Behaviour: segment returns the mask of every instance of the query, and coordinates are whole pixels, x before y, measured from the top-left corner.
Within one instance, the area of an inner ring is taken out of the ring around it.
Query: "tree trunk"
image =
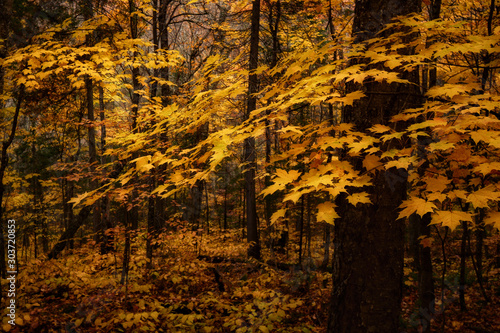
[[[432,318],[435,311],[435,300],[434,287],[433,272],[431,250],[430,244],[422,245],[419,241],[418,246],[420,263],[419,265],[420,269],[419,274],[419,300],[421,304],[421,333],[427,333],[431,332],[431,323],[429,318]],[[431,230],[430,231],[431,214],[427,213],[421,219],[418,215],[418,226],[420,229],[420,235],[429,238]]]
[[[475,252],[476,268],[477,272],[476,273],[479,285],[483,285],[483,252],[484,240],[486,233],[484,221],[485,211],[486,210],[481,208],[476,216],[476,228],[475,232],[476,240],[476,247]]]
[[[131,110],[132,126],[132,131],[135,135],[139,132],[138,119],[138,114],[140,98],[138,91],[140,89],[139,78],[139,67],[135,66],[131,66],[132,82],[131,102],[132,104]],[[132,206],[128,215],[130,219],[128,225],[133,230],[137,230],[139,222],[139,209],[137,206],[136,200],[138,196],[138,190],[134,189],[131,194],[129,201]],[[130,22],[130,30],[131,38],[134,39],[138,38],[138,15],[135,13],[137,9],[136,4],[134,0],[128,0],[129,8]],[[138,52],[134,51],[133,56],[134,62]],[[134,159],[138,157],[138,153],[133,153],[133,157]]]
[[[341,219],[335,225],[336,249],[333,262],[333,291],[327,332],[343,333],[370,332],[398,332],[401,307],[404,247],[403,238],[403,223],[397,220],[397,209],[406,195],[407,172],[401,169],[392,168],[385,171],[378,171],[372,178],[372,186],[366,190],[370,196],[372,204],[359,204],[355,207],[349,204],[343,195],[337,198],[341,212]],[[368,97],[355,102],[353,106],[344,108],[343,119],[356,125],[357,130],[366,132],[368,128],[377,123],[389,125],[390,118],[406,108],[415,107],[420,101],[418,85],[389,83],[385,82],[365,82],[360,86],[348,85],[349,92],[362,89]],[[355,15],[353,23],[353,34],[357,42],[361,43],[376,36],[385,25],[394,17],[419,11],[420,0],[357,0],[355,6]],[[362,171],[362,156],[348,159],[356,170]],[[415,72],[400,72],[402,77],[416,83],[418,79]],[[381,151],[400,148],[397,142],[391,142],[381,147]],[[351,194],[361,190],[352,188]],[[364,61],[360,60],[352,64],[358,64]]]
[[[149,269],[153,268],[153,242],[156,238],[155,217],[155,198],[152,194],[148,199],[147,225],[147,233],[146,248],[147,268]],[[155,173],[153,169],[151,173],[150,188],[150,192],[154,189],[156,184],[155,179]]]
[[[255,138],[251,137],[244,140],[244,154],[245,168],[244,172],[246,201],[247,239],[249,244],[248,255],[256,259],[260,259],[260,247],[257,222],[255,186],[255,167],[256,161]],[[258,90],[258,86],[259,82],[257,74],[251,72],[257,69],[258,63],[259,34],[260,14],[260,0],[253,0],[252,5],[251,30],[250,43],[249,70],[250,70],[247,106],[246,114],[245,118],[248,119],[252,111],[256,110],[256,105],[257,99],[255,95]]]
[[[460,310],[463,312],[467,310],[465,299],[466,272],[467,243],[468,233],[468,229],[467,222],[463,221],[462,224],[462,238],[461,243],[460,266],[460,277],[459,281],[460,283],[459,292]]]
[[[279,0],[274,4],[268,1],[269,12],[268,19],[268,23],[271,34],[272,41],[272,45],[270,67],[275,68],[278,62],[279,42],[278,30],[281,18],[281,1]],[[266,174],[264,183],[266,188],[271,185],[271,175],[273,171],[271,167],[271,158],[272,136],[273,134],[270,120],[266,118],[265,123],[265,152]],[[273,230],[271,226],[270,221],[275,205],[275,194],[265,196],[265,216],[269,234],[272,236]],[[271,113],[271,110],[267,109],[266,114],[268,117]],[[276,13],[274,17],[273,10],[276,5]]]
[[[304,200],[305,195],[304,194],[301,198],[300,214],[297,220],[297,228],[299,232],[299,238],[298,259],[298,265],[300,266],[302,263],[303,243],[303,239],[304,219],[304,212],[305,204]]]
[[[194,186],[190,188],[188,201],[183,214],[183,219],[189,222],[193,226],[200,227],[200,219],[202,211],[202,204],[203,194],[205,183],[203,180],[197,180],[194,185]]]

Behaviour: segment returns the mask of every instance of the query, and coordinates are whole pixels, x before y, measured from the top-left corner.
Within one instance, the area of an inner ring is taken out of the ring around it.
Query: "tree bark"
[[[336,199],[341,211],[341,219],[335,225],[336,249],[333,256],[333,290],[327,332],[343,333],[370,332],[398,332],[401,307],[404,250],[403,243],[403,223],[397,220],[397,209],[406,195],[407,172],[402,169],[391,168],[385,171],[378,171],[372,178],[372,186],[365,190],[370,196],[372,204],[359,204],[355,207],[349,204],[343,194]],[[389,120],[404,109],[416,106],[420,102],[418,85],[366,81],[360,86],[348,85],[348,92],[362,89],[368,97],[355,102],[353,106],[344,108],[343,117],[344,121],[354,123],[358,131],[366,132],[368,128],[377,123],[389,125]],[[362,43],[373,37],[388,35],[391,31],[386,31],[380,36],[381,29],[395,17],[420,11],[420,0],[358,0],[355,4],[355,15],[353,23],[353,34],[357,43]],[[362,166],[362,156],[347,158],[356,170],[365,171]],[[418,83],[418,73],[401,71],[400,76],[412,82]],[[383,151],[402,147],[396,142],[390,142],[380,147]],[[351,64],[360,64],[366,60],[351,60]],[[352,188],[350,194],[361,190]]]
[[[139,77],[140,72],[138,67],[134,65],[131,68],[132,82],[131,103],[132,133],[136,134],[139,133],[138,114],[140,99],[140,94],[136,91],[140,90]],[[135,188],[131,194],[129,201],[132,206],[128,215],[130,219],[128,225],[133,230],[137,230],[139,223],[139,209],[137,206],[136,199],[138,196],[138,192]],[[136,13],[137,7],[134,0],[128,0],[129,7],[130,33],[132,39],[138,39],[138,16]],[[137,57],[137,51],[133,51],[133,62]],[[136,152],[132,154],[134,159],[140,156]]]
[[[424,246],[419,241],[417,245],[419,253],[419,283],[418,287],[419,295],[419,299],[421,306],[421,311],[422,317],[420,318],[421,326],[421,333],[431,333],[431,323],[429,318],[432,318],[435,311],[435,299],[434,286],[433,273],[432,258],[430,245]],[[431,214],[427,213],[421,218],[417,215],[417,225],[420,230],[420,235],[429,238],[431,233],[430,223],[431,221]]]
[[[467,222],[463,220],[462,225],[462,238],[461,243],[460,266],[460,273],[459,284],[460,282],[459,292],[460,310],[463,312],[467,311],[467,307],[465,301],[465,297],[466,275],[466,267],[467,249],[468,227]]]
[[[246,201],[247,239],[249,244],[248,255],[256,259],[260,259],[260,247],[257,222],[255,186],[255,167],[256,161],[255,138],[251,137],[244,140],[244,154],[245,168],[244,172]],[[253,0],[252,5],[251,30],[250,43],[249,70],[250,70],[247,107],[245,119],[249,119],[251,112],[255,110],[257,99],[255,95],[257,93],[259,84],[258,75],[252,72],[257,69],[258,63],[259,34],[260,16],[260,0]]]

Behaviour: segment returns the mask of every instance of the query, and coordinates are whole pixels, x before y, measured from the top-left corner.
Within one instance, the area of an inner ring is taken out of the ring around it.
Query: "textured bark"
[[[140,100],[140,96],[137,91],[141,88],[139,81],[139,76],[140,72],[138,66],[132,66],[131,70],[132,78],[132,82],[131,101],[132,105],[131,109],[132,127],[132,132],[135,134],[139,133],[138,120],[138,113]],[[139,220],[139,209],[136,204],[136,199],[138,196],[138,192],[135,188],[131,194],[130,202],[132,206],[128,215],[129,219],[129,227],[134,230],[138,230]],[[131,38],[134,39],[138,38],[138,16],[135,12],[137,11],[137,6],[134,0],[128,0],[129,7],[130,23],[129,21]],[[140,156],[136,152],[132,154],[134,159]],[[137,52],[134,50],[133,55],[134,61],[137,56]]]
[[[274,4],[268,1],[268,24],[271,34],[272,44],[270,64],[270,68],[274,68],[278,62],[279,46],[279,40],[278,31],[281,18],[281,1],[279,0]],[[265,151],[266,173],[264,181],[266,188],[271,186],[271,175],[273,172],[271,164],[271,158],[272,136],[276,136],[275,131],[273,134],[273,128],[269,119],[265,119],[266,130],[265,128]],[[265,216],[269,235],[272,236],[274,229],[270,222],[272,214],[275,210],[276,194],[265,196]],[[266,114],[268,117],[271,113],[271,110],[267,109]]]
[[[337,198],[337,204],[340,208],[342,217],[335,225],[335,247],[333,263],[333,292],[327,331],[339,333],[348,332],[398,332],[402,291],[403,265],[403,223],[397,220],[397,209],[406,195],[407,173],[401,169],[392,168],[386,171],[378,171],[372,178],[372,186],[364,190],[370,194],[372,205],[351,206],[343,195]],[[344,108],[343,120],[354,123],[358,131],[365,131],[374,124],[379,123],[389,125],[390,118],[405,109],[416,106],[420,101],[418,85],[388,83],[366,82],[360,86],[348,85],[349,92],[362,89],[368,97],[358,100],[353,106]],[[377,35],[384,26],[396,16],[418,12],[420,1],[388,0],[358,0],[356,4],[353,25],[353,33],[357,42],[361,43]],[[362,171],[362,156],[348,159],[356,170]],[[401,76],[413,82],[418,82],[415,71],[411,73],[402,72]],[[400,148],[397,142],[391,142],[380,148],[386,150]],[[364,62],[359,59],[350,62],[354,64]],[[349,192],[361,191],[353,188]]]
[[[158,25],[158,36],[159,48],[166,50],[170,49],[169,48],[169,41],[168,26],[171,19],[167,14],[167,12],[173,0],[159,0]],[[171,93],[169,85],[161,85],[161,97],[164,106],[168,105]],[[161,79],[165,80],[169,80],[169,67],[164,67],[159,70],[159,74]]]
[[[255,142],[255,138],[251,137],[244,141],[244,154],[245,168],[244,172],[245,184],[246,206],[247,232],[247,241],[249,242],[248,255],[256,259],[260,259],[260,247],[257,222],[256,205],[255,180],[255,165],[256,159]],[[252,4],[251,30],[250,43],[249,71],[254,71],[258,65],[259,32],[260,16],[260,0],[254,0]],[[257,100],[255,94],[258,90],[259,83],[257,74],[251,73],[249,76],[249,84],[246,117],[248,119],[251,112],[255,110]]]
[[[414,232],[411,245],[415,251],[414,256],[415,267],[418,273],[418,294],[420,306],[419,316],[420,328],[421,333],[431,333],[431,321],[434,316],[435,308],[435,296],[432,261],[432,254],[429,246],[422,246],[419,237],[422,236],[428,238],[431,234],[430,226],[431,218],[430,214],[426,214],[422,218],[416,214],[409,219],[410,227]],[[420,84],[424,92],[437,84],[437,69],[433,61],[428,66],[424,66]],[[434,20],[439,19],[441,8],[441,0],[432,0],[429,9],[429,19]],[[427,150],[419,148],[429,145],[428,137],[418,137],[418,158],[422,160],[427,160]],[[422,176],[428,164],[419,165],[418,173]]]

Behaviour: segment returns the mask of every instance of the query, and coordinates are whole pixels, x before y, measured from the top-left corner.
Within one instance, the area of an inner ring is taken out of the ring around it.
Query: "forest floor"
[[[311,332],[324,332],[332,286],[331,273],[318,269],[322,256],[320,244],[311,244],[311,257],[304,258],[302,267],[297,265],[296,249],[289,246],[288,253],[274,254],[276,261],[290,265],[273,265],[270,250],[263,250],[263,257],[269,259],[267,264],[246,259],[246,246],[241,240],[241,233],[229,232],[202,236],[187,229],[180,229],[167,235],[159,242],[152,268],[148,267],[144,249],[145,234],[136,234],[127,282],[121,284],[122,249],[105,255],[96,254],[96,244],[89,241],[76,250],[66,251],[62,258],[55,260],[34,259],[20,264],[16,296],[16,326],[8,324],[6,303],[2,304],[2,330],[6,332],[86,332]],[[486,302],[472,276],[465,290],[467,311],[461,311],[458,296],[457,269],[450,265],[445,276],[445,293],[440,308],[441,296],[439,271],[436,275],[436,293],[438,300],[432,319],[433,332],[462,332],[481,333],[500,332],[500,274],[498,270],[489,271],[486,293],[492,299]],[[405,294],[403,302],[402,332],[418,332],[417,290],[414,271],[405,267]]]

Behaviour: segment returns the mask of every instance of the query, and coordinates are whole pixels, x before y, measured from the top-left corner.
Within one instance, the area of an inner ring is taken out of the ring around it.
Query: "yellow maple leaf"
[[[368,130],[374,133],[379,133],[379,134],[392,131],[393,130],[389,127],[385,125],[380,124],[376,124],[369,128]]]
[[[317,220],[318,221],[324,221],[329,224],[334,224],[334,220],[339,217],[339,216],[335,210],[336,205],[332,202],[326,202],[318,205],[317,204],[318,213],[316,214]]]
[[[424,199],[416,197],[412,197],[408,200],[404,200],[400,207],[404,209],[399,213],[398,219],[408,217],[415,213],[423,217],[425,214],[433,212],[437,208],[434,203],[427,201]]]
[[[301,183],[304,185],[301,185],[305,187],[307,186],[311,186],[317,189],[322,185],[333,185],[333,180],[334,176],[329,174],[323,174],[317,169],[311,169],[308,173],[304,175]]]
[[[136,170],[140,172],[145,172],[155,167],[151,164],[150,165],[151,157],[150,155],[146,155],[135,159],[130,162],[136,162]]]
[[[354,102],[355,101],[367,96],[361,91],[356,91],[346,95],[342,100],[343,101],[345,105],[352,105]]]
[[[445,96],[452,98],[457,95],[463,94],[468,92],[468,88],[467,87],[463,85],[451,84],[445,84],[442,86],[435,86],[429,89],[426,95],[430,97],[434,97]]]
[[[372,185],[371,178],[369,175],[365,174],[364,175],[357,177],[353,179],[350,185],[357,187],[370,186]]]
[[[370,197],[369,199],[369,194],[365,192],[361,192],[363,193],[355,193],[351,195],[348,196],[347,199],[349,202],[351,204],[355,206],[359,203],[365,203],[370,204],[371,202]]]
[[[87,198],[90,194],[89,192],[84,192],[86,193],[81,194],[76,197],[72,198],[67,202],[69,203],[73,203],[75,206],[79,204],[82,200]]]
[[[276,223],[277,220],[284,217],[286,213],[286,209],[281,209],[275,212],[274,212],[270,219],[271,225],[275,223]]]
[[[408,170],[409,166],[413,164],[416,159],[413,155],[412,157],[405,157],[399,158],[395,160],[387,162],[385,165],[386,170],[391,169],[389,168],[395,167],[398,169],[403,169]]]
[[[287,171],[283,169],[277,169],[275,176],[272,180],[274,183],[266,188],[260,192],[260,195],[266,196],[275,192],[279,190],[284,190],[287,185],[295,181],[301,174],[298,170],[293,170]]]
[[[487,224],[493,224],[494,227],[500,230],[500,212],[496,211],[497,212],[490,212],[486,218],[484,219],[484,223]]]
[[[474,142],[477,144],[481,141],[486,142],[484,143],[489,143],[495,139],[493,134],[492,131],[484,130],[485,129],[481,129],[476,131],[470,132],[470,135]]]
[[[363,167],[369,172],[373,171],[379,167],[383,165],[384,164],[380,162],[380,158],[376,155],[370,154],[365,157],[363,161]]]
[[[310,193],[315,191],[317,190],[313,187],[308,187],[310,188],[300,188],[298,189],[296,188],[293,190],[283,198],[283,201],[289,201],[289,200],[295,203],[301,198],[303,194]]]
[[[407,130],[409,131],[413,131],[426,128],[429,127],[433,128],[439,126],[446,126],[447,124],[447,120],[440,118],[436,118],[429,120],[409,126]]]
[[[435,201],[444,202],[447,198],[448,200],[449,196],[440,192],[432,192],[427,195],[427,200],[430,201]]]
[[[469,202],[473,204],[475,208],[485,208],[489,207],[488,204],[489,200],[496,201],[500,198],[500,193],[496,191],[494,187],[493,186],[489,186],[484,188],[483,188],[471,193],[467,196],[467,202]]]
[[[439,176],[436,178],[431,177],[427,178],[426,176],[425,180],[426,186],[426,190],[432,192],[443,192],[447,187],[451,180],[443,176]]]
[[[473,171],[479,173],[483,175],[486,175],[494,171],[500,171],[500,162],[490,162],[488,163],[482,163],[475,167],[474,167]]]
[[[437,150],[442,150],[444,151],[455,147],[455,144],[453,143],[442,141],[438,141],[440,142],[432,143],[429,145],[429,149],[432,153],[433,152]]]
[[[472,214],[467,212],[459,211],[453,210],[455,211],[436,211],[432,216],[432,220],[431,224],[441,224],[445,227],[449,227],[452,231],[458,226],[459,226],[461,221],[472,222]]]

